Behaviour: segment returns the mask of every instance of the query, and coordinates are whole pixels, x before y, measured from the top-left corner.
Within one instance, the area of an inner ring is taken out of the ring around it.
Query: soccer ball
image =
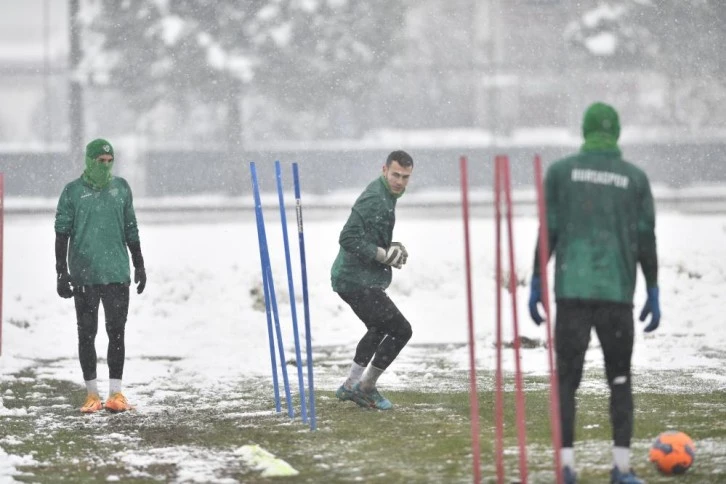
[[[694,461],[695,457],[695,446],[691,438],[686,434],[679,431],[667,431],[660,434],[656,439],[652,445],[649,452],[649,460],[654,463],[659,472],[665,475],[676,475],[683,474],[690,468]]]

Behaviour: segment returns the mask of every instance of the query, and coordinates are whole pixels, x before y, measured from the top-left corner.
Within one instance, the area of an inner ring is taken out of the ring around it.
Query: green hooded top
[[[375,260],[378,247],[388,249],[391,245],[394,226],[396,201],[403,194],[393,194],[389,189],[385,178],[381,176],[369,184],[355,202],[350,215],[339,236],[340,249],[331,269],[331,281],[334,292],[351,292],[373,287],[385,289],[390,285],[392,278],[392,268]]]
[[[583,122],[584,143],[580,153],[555,162],[548,168],[545,180],[545,191],[550,250],[555,253],[555,295],[557,301],[574,299],[632,304],[639,262],[644,275],[647,287],[657,287],[658,264],[656,246],[654,205],[648,178],[642,170],[623,159],[617,144],[620,128],[617,112],[608,105],[597,103],[587,109]],[[534,275],[540,275],[539,250],[535,252]]]
[[[124,178],[108,176],[100,169],[100,175],[92,170],[90,180],[88,174],[88,156],[87,154],[86,170],[82,176],[66,185],[59,199],[55,219],[55,229],[57,233],[69,235],[70,239],[68,259],[70,275],[74,286],[116,283],[130,283],[130,270],[127,243],[139,241],[139,236],[131,189]]]

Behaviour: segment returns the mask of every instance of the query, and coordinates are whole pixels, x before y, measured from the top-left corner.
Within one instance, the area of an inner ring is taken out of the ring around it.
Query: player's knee
[[[630,383],[630,377],[627,375],[615,375],[611,380],[611,385],[615,387],[620,386],[624,386]]]
[[[402,325],[396,337],[401,340],[405,342],[407,342],[412,336],[412,330],[411,326],[408,322],[404,322],[406,323]]]

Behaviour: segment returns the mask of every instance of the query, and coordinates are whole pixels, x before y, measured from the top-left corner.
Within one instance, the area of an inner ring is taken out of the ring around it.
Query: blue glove
[[[648,333],[653,331],[658,328],[661,315],[659,301],[659,287],[647,288],[647,299],[639,318],[641,322],[645,321],[648,315],[652,315],[650,323],[644,328],[644,332]]]
[[[539,276],[533,276],[531,282],[530,289],[529,308],[530,316],[536,325],[540,325],[544,320],[544,319],[539,313],[537,305],[542,302],[541,299],[541,281]]]

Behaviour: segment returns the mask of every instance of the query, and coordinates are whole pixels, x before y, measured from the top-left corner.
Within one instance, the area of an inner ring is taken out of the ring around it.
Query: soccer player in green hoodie
[[[644,332],[654,331],[659,325],[660,315],[654,205],[648,178],[642,170],[623,159],[617,143],[620,132],[619,117],[614,107],[596,102],[585,111],[582,129],[585,141],[579,153],[553,163],[546,172],[545,183],[549,249],[555,256],[554,292],[556,301],[555,340],[562,437],[561,459],[564,479],[567,484],[576,482],[574,451],[575,394],[581,380],[585,355],[593,327],[603,350],[606,376],[610,391],[610,414],[613,442],[613,467],[611,471],[611,483],[638,484],[642,482],[630,468],[630,445],[633,427],[633,404],[631,380],[631,361],[634,337],[633,300],[638,263],[643,273],[647,291],[647,300],[640,316],[641,321],[652,316]],[[537,325],[544,321],[538,310],[541,294],[539,254],[536,250],[529,304],[530,315]]]
[[[131,408],[122,392],[122,379],[125,355],[125,328],[129,306],[129,289],[130,283],[129,252],[135,269],[134,280],[137,284],[137,293],[141,295],[147,283],[131,189],[123,178],[113,176],[114,151],[112,145],[104,139],[95,139],[86,146],[85,169],[81,177],[67,184],[58,201],[55,222],[56,241],[55,247],[57,282],[57,293],[64,298],[74,298],[77,320],[79,358],[88,395],[80,411],[84,413],[94,413],[105,407],[108,411],[121,412]],[[109,396],[104,405],[100,398],[97,384],[95,339],[98,327],[99,304],[103,304],[108,338]]]
[[[408,254],[402,243],[392,242],[396,202],[404,193],[413,169],[413,160],[409,154],[399,150],[389,154],[380,176],[369,184],[353,205],[350,215],[340,234],[339,241],[340,248],[331,270],[332,289],[347,303],[366,326],[367,331],[358,343],[348,377],[335,394],[341,401],[352,400],[360,406],[386,410],[393,408],[391,402],[378,392],[376,386],[377,379],[390,365],[412,336],[412,327],[385,292],[392,279],[392,268],[401,269],[407,261]]]

